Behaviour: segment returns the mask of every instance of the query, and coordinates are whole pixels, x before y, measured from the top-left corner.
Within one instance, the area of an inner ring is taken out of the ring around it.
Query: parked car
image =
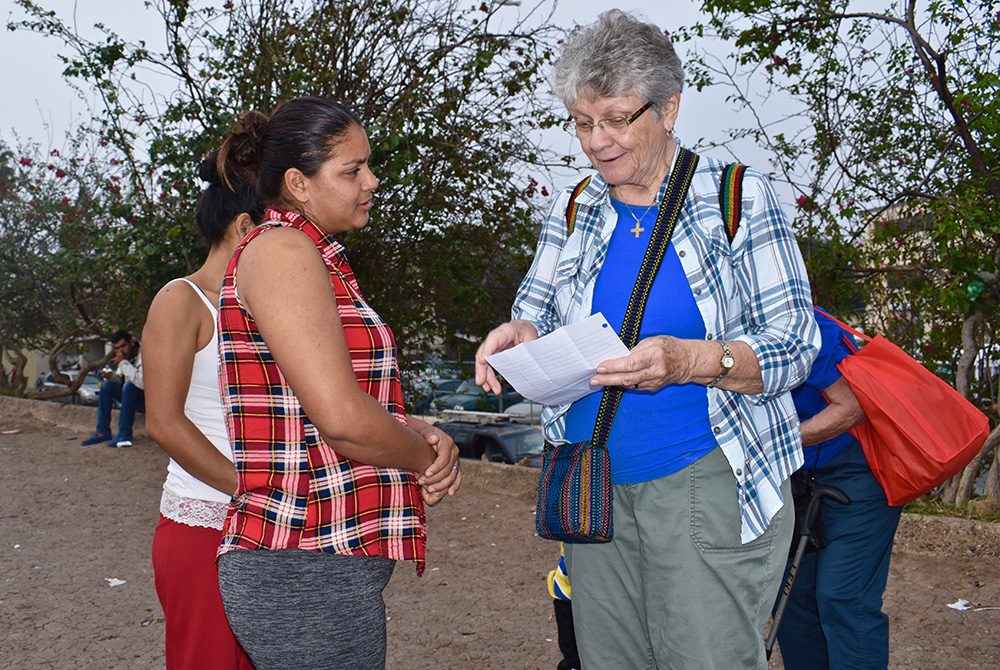
[[[438,397],[431,402],[429,407],[433,411],[457,410],[504,413],[507,408],[524,400],[523,396],[514,391],[505,391],[499,396],[482,391],[479,387],[467,381],[456,392]]]
[[[461,457],[501,463],[516,464],[527,458],[529,467],[540,467],[544,443],[542,433],[536,428],[503,420],[481,422],[473,421],[449,421],[439,422],[434,425],[451,436],[459,448]]]
[[[85,405],[98,405],[100,388],[103,381],[95,372],[87,374],[83,383],[77,392],[79,403]]]
[[[540,425],[541,421],[541,410],[545,406],[539,403],[526,399],[503,409],[503,413],[508,416],[511,420],[520,423],[534,425]]]
[[[467,382],[458,378],[435,378],[421,383],[414,391],[420,396],[413,404],[413,413],[419,415],[426,414],[430,412],[434,403],[442,397],[454,393]]]
[[[98,405],[99,392],[102,381],[94,372],[87,374],[83,383],[75,394],[53,397],[48,400],[56,402],[89,405]],[[41,384],[36,386],[36,390],[41,391],[56,389],[64,389],[68,386],[56,381],[50,372],[45,377]],[[63,373],[72,379],[78,372],[70,370]]]

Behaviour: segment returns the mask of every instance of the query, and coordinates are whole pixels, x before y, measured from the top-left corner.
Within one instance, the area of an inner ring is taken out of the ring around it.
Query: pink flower
[[[550,194],[545,186],[542,186],[540,190],[542,196],[547,196]]]
[[[160,200],[164,200],[168,198],[169,197],[169,193],[167,192],[162,192],[159,197],[160,197]]]
[[[54,150],[51,150],[49,155],[52,156],[60,156],[60,152],[56,149],[52,149]]]
[[[46,169],[51,171],[55,169],[55,165],[50,163],[46,167]]]
[[[61,169],[57,169],[55,173],[56,178],[61,178],[65,177],[66,173]]]
[[[61,201],[60,202],[61,205],[68,205],[72,202],[71,201],[69,197],[63,197]]]
[[[223,4],[223,8],[227,10],[232,9],[233,7],[233,3],[229,1],[228,1]]]
[[[808,203],[808,197],[804,194],[796,198],[796,202],[800,208],[804,208]]]
[[[33,163],[32,159],[25,157],[21,157],[19,163],[23,166],[29,166]]]

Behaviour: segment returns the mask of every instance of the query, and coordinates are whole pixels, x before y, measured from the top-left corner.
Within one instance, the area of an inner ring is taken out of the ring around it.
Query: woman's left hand
[[[638,390],[654,392],[669,384],[693,383],[707,385],[716,380],[722,370],[721,363],[723,348],[717,340],[681,339],[669,336],[654,336],[640,341],[627,356],[602,362],[598,367],[598,372],[590,380],[591,386],[621,386]],[[742,341],[727,341],[735,362],[730,372],[718,384],[719,388],[741,393],[752,394],[761,393],[763,389],[761,370],[755,354],[748,344]]]
[[[592,386],[619,386],[646,391],[656,391],[668,384],[683,384],[692,380],[698,360],[698,348],[702,343],[689,340],[684,340],[669,336],[654,336],[640,341],[627,356],[602,362],[590,382]]]
[[[435,460],[418,480],[425,503],[433,506],[447,495],[454,495],[460,487],[462,478],[459,462],[459,451],[457,446],[449,435],[422,421],[411,419],[408,422],[411,428],[421,436],[437,453]]]

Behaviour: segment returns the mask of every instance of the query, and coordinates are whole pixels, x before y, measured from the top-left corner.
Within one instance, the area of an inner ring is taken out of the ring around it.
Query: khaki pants
[[[614,485],[614,540],[606,544],[565,544],[566,560],[572,587],[574,621],[583,670],[734,670],[767,668],[762,636],[781,583],[793,526],[789,484],[786,480],[781,489],[786,505],[775,515],[767,531],[753,542],[742,544],[740,538],[741,521],[734,476],[720,448],[679,472],[647,483]]]

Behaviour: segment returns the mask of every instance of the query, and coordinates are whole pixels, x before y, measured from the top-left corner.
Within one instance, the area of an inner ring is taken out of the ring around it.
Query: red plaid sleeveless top
[[[423,571],[426,539],[425,513],[414,475],[404,470],[373,467],[344,458],[324,441],[299,404],[240,299],[234,273],[243,249],[256,238],[279,225],[300,229],[314,241],[329,271],[358,383],[402,423],[406,424],[394,337],[389,328],[363,298],[342,247],[311,222],[294,213],[273,208],[267,211],[264,224],[248,235],[230,260],[222,290],[218,317],[220,360],[220,383],[229,436],[234,452],[239,486],[228,512],[220,554],[236,549],[273,549],[294,548],[350,555],[374,555],[415,561],[419,572]]]

